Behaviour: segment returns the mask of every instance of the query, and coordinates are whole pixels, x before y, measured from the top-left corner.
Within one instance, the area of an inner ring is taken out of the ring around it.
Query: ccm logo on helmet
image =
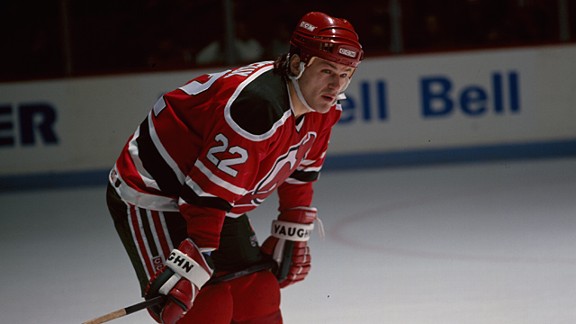
[[[355,58],[357,54],[357,52],[356,51],[344,48],[339,48],[338,52],[343,55],[346,56],[353,58]]]
[[[317,27],[307,22],[303,21],[300,23],[300,27],[304,28],[311,32],[313,32]]]

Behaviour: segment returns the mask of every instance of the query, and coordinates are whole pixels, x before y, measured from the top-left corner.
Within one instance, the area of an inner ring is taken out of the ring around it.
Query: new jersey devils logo
[[[307,133],[299,143],[289,148],[288,152],[278,158],[272,168],[263,179],[260,180],[253,191],[237,202],[236,206],[246,204],[257,205],[261,204],[264,200],[267,197],[295,171],[297,167],[306,156],[312,146],[316,137],[316,133]]]

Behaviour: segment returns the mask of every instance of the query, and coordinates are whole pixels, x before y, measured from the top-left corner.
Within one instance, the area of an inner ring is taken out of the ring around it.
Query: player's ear
[[[289,59],[289,70],[291,75],[295,76],[300,74],[300,64],[301,60],[299,55],[295,54],[293,55],[291,55]]]

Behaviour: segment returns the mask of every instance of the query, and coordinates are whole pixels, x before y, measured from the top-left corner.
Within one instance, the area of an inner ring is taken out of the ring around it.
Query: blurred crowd
[[[117,73],[161,71],[248,62],[274,58],[287,50],[290,33],[298,19],[306,12],[316,10],[349,19],[356,28],[368,56],[375,56],[509,46],[537,45],[576,42],[576,0],[358,0],[352,1],[274,0],[97,0],[3,0],[0,4],[0,34],[3,44],[0,54],[0,81],[52,78]],[[227,41],[226,6],[232,2],[234,42]],[[228,50],[231,43],[234,50]]]

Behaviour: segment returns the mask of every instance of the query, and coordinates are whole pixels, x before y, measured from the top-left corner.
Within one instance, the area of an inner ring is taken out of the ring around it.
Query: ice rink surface
[[[315,202],[326,230],[326,236],[323,240],[316,235],[311,240],[313,269],[306,281],[283,290],[282,308],[286,324],[322,323],[465,324],[576,324],[576,157],[546,160],[504,161],[485,163],[325,172],[316,186]],[[0,221],[0,323],[31,324],[78,323],[140,301],[136,280],[132,268],[116,235],[105,205],[105,187],[0,193],[1,216]],[[276,201],[272,198],[250,216],[261,242],[268,235],[270,222],[276,215]],[[153,323],[144,311],[110,323]]]

